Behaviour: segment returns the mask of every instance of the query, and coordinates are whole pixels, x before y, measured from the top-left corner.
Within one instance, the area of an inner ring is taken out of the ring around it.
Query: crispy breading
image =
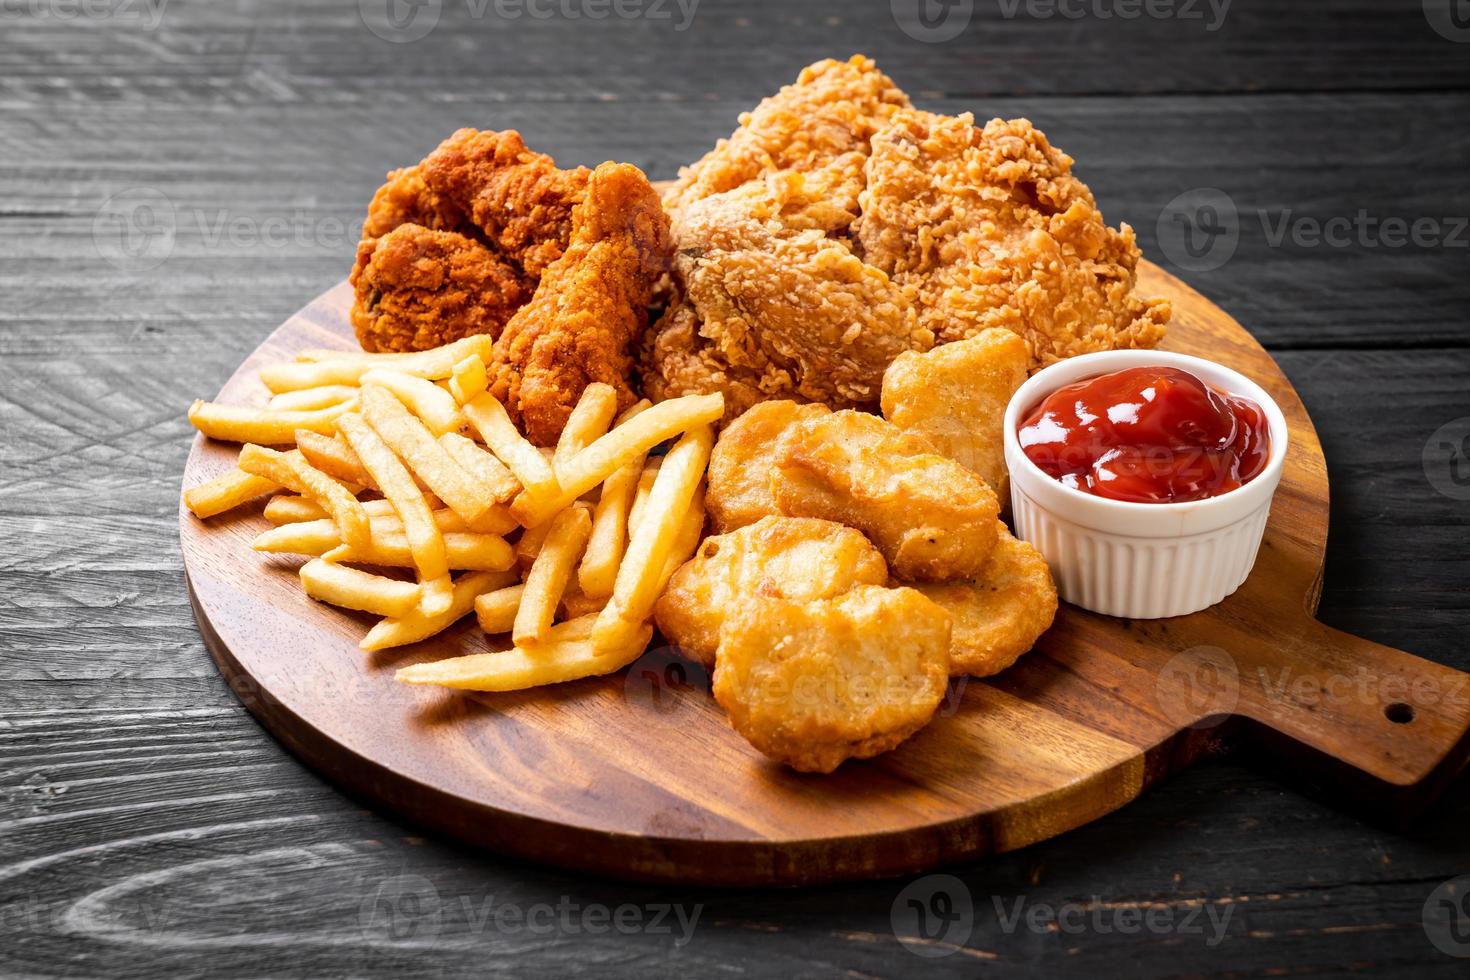
[[[759,751],[800,771],[830,772],[848,758],[867,758],[892,749],[929,722],[945,693],[948,677],[949,615],[914,589],[860,585],[837,597],[812,600],[758,598],[731,611],[722,628],[713,681],[714,697],[727,712],[733,727]]]
[[[1018,334],[992,327],[969,339],[940,346],[925,353],[907,352],[896,357],[883,378],[881,403],[884,416],[899,428],[923,435],[942,453],[984,478],[1003,503],[1008,499],[1008,479],[1003,453],[1004,413],[1012,395],[1027,378],[1028,351]]]
[[[787,428],[799,421],[828,414],[829,409],[819,403],[800,404],[787,399],[758,403],[723,429],[713,451],[709,465],[707,505],[714,527],[721,533],[730,532],[780,512],[770,488],[771,477],[780,438]]]
[[[1027,340],[1032,370],[1060,359],[1099,350],[1153,347],[1161,340],[1170,310],[1165,300],[1144,301],[1133,294],[1140,254],[1131,227],[1108,228],[1089,189],[1071,173],[1072,158],[1054,148],[1027,119],[993,120],[979,130],[970,114],[949,117],[914,110],[901,112],[873,139],[855,231],[866,261],[888,273],[919,311],[919,320],[942,344],[971,336],[988,327],[1006,327]]]
[[[981,477],[941,454],[923,437],[907,432],[878,417],[855,411],[841,411],[795,423],[781,437],[770,486],[778,506],[785,515],[823,518],[863,530],[884,555],[896,576],[907,581],[941,581],[978,576],[995,543],[999,505],[995,494]]]
[[[631,348],[647,326],[647,309],[656,280],[667,270],[672,249],[668,223],[656,193],[640,169],[627,164],[604,163],[591,174],[583,200],[573,212],[571,240],[564,254],[545,271],[530,302],[511,318],[494,346],[490,390],[521,424],[529,438],[540,446],[554,445],[584,388],[595,381],[609,384],[617,391],[619,411],[637,400],[628,382],[633,360]]]
[[[1029,650],[1052,623],[1058,607],[1057,590],[1045,560],[1031,544],[1017,539],[1001,524],[995,548],[977,580],[912,586],[950,613],[953,623],[950,670],[952,675],[990,676],[1007,668]]]
[[[661,632],[693,659],[713,668],[722,625],[729,611],[757,596],[793,599],[820,599],[843,594],[858,584],[883,585],[887,582],[887,565],[879,551],[858,531],[829,521],[802,518],[767,517],[736,531],[707,538],[693,557],[675,573],[655,607],[655,620]]]
[[[434,230],[412,223],[399,225],[373,242],[364,241],[360,247],[361,270],[354,276],[355,297],[352,319],[362,344],[368,351],[399,351],[422,350],[447,344],[472,332],[496,332],[531,296],[518,271],[497,255],[458,233]],[[465,328],[483,325],[484,330]]]

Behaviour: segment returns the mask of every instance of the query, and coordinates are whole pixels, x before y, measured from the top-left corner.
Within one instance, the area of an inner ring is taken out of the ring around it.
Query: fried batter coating
[[[897,356],[883,378],[881,403],[884,416],[899,428],[924,435],[937,450],[984,478],[1003,503],[1008,499],[1008,477],[1003,454],[1004,413],[1012,395],[1026,379],[1028,356],[1026,345],[1019,336],[1007,330],[992,327],[969,339],[947,344],[924,353],[909,352]]]
[[[1144,301],[1133,294],[1140,253],[1131,227],[1108,228],[1089,189],[1071,173],[1072,158],[1054,148],[1028,120],[991,120],[981,131],[970,114],[951,117],[914,110],[897,113],[891,125],[874,137],[856,229],[866,261],[889,273],[919,311],[919,322],[945,344],[991,327],[1006,327],[1026,339],[1033,370],[1067,357],[1100,350],[1154,347],[1162,338],[1171,309],[1165,300]]]
[[[857,585],[884,585],[887,581],[887,565],[879,551],[858,531],[827,521],[801,518],[767,517],[736,531],[706,538],[695,556],[675,573],[655,607],[655,620],[661,632],[692,658],[711,668],[715,665],[721,627],[729,611],[755,597],[802,599],[828,598],[845,593]]]
[[[912,586],[950,613],[953,623],[950,670],[952,675],[990,676],[1007,668],[1034,646],[1038,638],[1050,627],[1058,607],[1057,591],[1045,559],[1028,543],[1017,539],[1001,524],[996,545],[980,576],[975,581],[917,585]]]
[[[495,254],[456,232],[433,230],[417,224],[401,224],[373,242],[360,245],[360,271],[354,276],[355,300],[351,318],[366,351],[400,351],[421,350],[446,344],[472,333],[494,333],[531,297],[517,270]]]
[[[847,758],[868,758],[893,748],[928,723],[943,698],[948,678],[949,615],[914,589],[859,585],[841,596],[817,600],[757,599],[732,611],[722,628],[713,682],[714,697],[727,712],[733,727],[759,751],[800,771],[830,773]]]
[[[884,555],[897,578],[909,581],[946,581],[979,575],[995,543],[999,504],[995,493],[978,475],[938,453],[924,437],[906,432],[880,418],[857,411],[841,411],[792,424],[781,438],[770,486],[779,508],[786,515],[823,518],[863,530]]]
[[[777,446],[783,433],[798,421],[828,414],[829,410],[822,404],[799,404],[787,399],[756,404],[722,430],[710,458],[706,504],[715,528],[722,533],[730,532],[780,512],[770,488]]]
[[[520,422],[530,439],[540,446],[554,445],[585,386],[596,381],[609,384],[618,391],[620,411],[637,400],[628,382],[633,360],[631,347],[646,328],[649,302],[656,282],[667,270],[672,247],[668,223],[657,194],[639,169],[627,164],[603,163],[589,178],[582,203],[573,211],[571,240],[564,254],[545,271],[531,301],[514,315],[497,341],[493,353],[491,390]]]

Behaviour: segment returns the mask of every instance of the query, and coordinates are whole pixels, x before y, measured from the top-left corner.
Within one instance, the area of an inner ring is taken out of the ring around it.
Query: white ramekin
[[[1262,539],[1272,499],[1280,481],[1288,443],[1287,425],[1281,410],[1260,386],[1237,372],[1199,357],[1149,350],[1127,350],[1082,355],[1049,366],[1028,379],[1011,398],[1005,414],[1004,457],[1010,474],[1012,514],[1017,535],[1035,546],[1049,562],[1062,599],[1098,613],[1127,618],[1150,619],[1190,614],[1215,604],[1234,592],[1248,577]],[[1271,443],[1266,469],[1252,481],[1221,496],[1193,502],[1150,504],[1111,500],[1066,487],[1035,466],[1019,447],[1018,427],[1030,411],[1056,389],[1087,378],[1139,366],[1169,366],[1187,370],[1218,389],[1256,401],[1268,419]]]

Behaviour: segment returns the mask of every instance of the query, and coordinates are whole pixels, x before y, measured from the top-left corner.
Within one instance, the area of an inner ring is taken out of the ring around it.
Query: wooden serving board
[[[1292,444],[1258,561],[1248,583],[1223,603],[1196,616],[1129,622],[1064,607],[1036,649],[998,678],[955,681],[938,719],[895,751],[826,776],[799,774],[765,760],[731,729],[699,670],[655,648],[622,674],[509,695],[471,695],[397,684],[392,672],[404,663],[490,649],[472,617],[434,640],[400,650],[365,655],[355,645],[372,620],[312,602],[298,588],[295,559],[256,554],[248,543],[266,524],[256,507],[202,522],[180,508],[181,543],[192,602],[205,643],[245,704],[271,732],[314,768],[361,799],[473,845],[616,876],[695,883],[789,885],[900,874],[1027,845],[1096,819],[1137,797],[1146,787],[1223,745],[1245,745],[1300,787],[1336,792],[1352,807],[1393,816],[1410,815],[1431,801],[1461,769],[1470,750],[1470,676],[1333,630],[1315,622],[1328,524],[1328,481],[1319,441],[1300,400],[1271,358],[1240,325],[1174,277],[1145,263],[1139,289],[1172,299],[1175,315],[1166,348],[1209,357],[1257,379],[1287,414]],[[223,402],[264,403],[255,369],[309,347],[355,348],[347,318],[351,294],[344,283],[324,294],[281,326],[240,368],[218,396]],[[232,466],[238,447],[197,438],[182,483],[190,487]]]

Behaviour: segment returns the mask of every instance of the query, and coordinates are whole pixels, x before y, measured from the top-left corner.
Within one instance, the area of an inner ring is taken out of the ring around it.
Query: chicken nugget
[[[720,629],[730,610],[756,596],[805,600],[834,597],[860,584],[883,585],[887,583],[887,566],[881,554],[860,532],[829,521],[803,518],[767,517],[736,531],[706,539],[694,557],[677,571],[655,607],[655,620],[661,632],[692,658],[712,669],[719,644]]]
[[[772,494],[784,515],[830,519],[864,531],[884,555],[897,578],[909,581],[944,581],[978,576],[995,544],[999,502],[993,490],[975,473],[936,452],[926,438],[904,431],[874,415],[848,410],[795,423],[781,437],[771,481]]]
[[[1003,456],[1003,417],[1010,398],[1027,377],[1028,350],[1021,336],[1002,328],[990,328],[969,339],[944,345],[924,353],[906,352],[896,357],[883,377],[881,400],[883,415],[899,428],[924,435],[942,453],[984,478],[1003,503],[1008,497],[1008,478]]]
[[[1003,525],[998,530],[998,541],[978,580],[913,586],[950,613],[953,621],[950,674],[986,677],[1004,670],[1028,651],[1052,623],[1058,607],[1057,591],[1045,559],[1030,544],[1013,537]]]
[[[707,505],[715,527],[723,534],[755,522],[766,516],[781,513],[769,488],[776,447],[782,434],[796,422],[829,414],[829,410],[821,404],[799,404],[787,399],[760,403],[752,407],[723,430],[711,456]]]
[[[946,612],[914,589],[861,585],[838,597],[805,601],[761,598],[730,612],[722,629],[713,684],[714,696],[728,714],[733,727],[759,751],[800,771],[829,773],[847,758],[868,758],[895,747],[930,721],[946,690],[951,626]]]

